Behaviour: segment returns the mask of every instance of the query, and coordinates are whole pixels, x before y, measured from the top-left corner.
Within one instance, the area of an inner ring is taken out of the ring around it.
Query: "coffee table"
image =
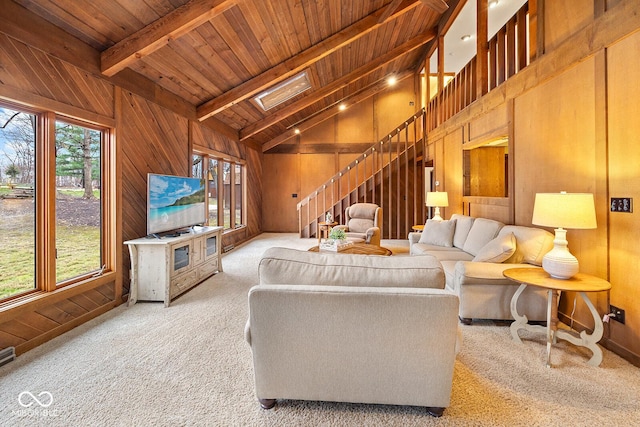
[[[349,254],[372,255],[380,255],[389,256],[393,253],[389,249],[382,247],[370,244],[360,243],[355,243],[342,250],[335,253],[344,254]],[[308,250],[314,252],[319,252],[319,246],[315,246],[311,248]],[[331,253],[333,252],[327,251],[322,251],[322,253]]]
[[[547,355],[546,366],[551,368],[550,359],[551,344],[556,342],[558,337],[579,346],[583,346],[591,350],[593,354],[591,358],[587,363],[593,366],[599,366],[602,360],[602,351],[596,343],[603,337],[603,323],[593,304],[585,293],[610,290],[611,285],[608,281],[587,274],[579,273],[569,279],[559,279],[553,278],[541,268],[516,268],[503,271],[504,276],[513,281],[522,284],[513,296],[510,305],[511,313],[515,320],[510,326],[512,338],[516,341],[521,342],[518,331],[524,329],[532,332],[541,331],[546,332],[547,340]],[[557,308],[560,291],[570,291],[579,293],[589,309],[594,319],[594,329],[592,335],[583,330],[578,337],[566,330],[558,330],[557,326],[558,322]],[[548,289],[547,322],[546,328],[539,325],[529,325],[526,316],[517,313],[517,305],[518,299],[528,285],[535,286]]]

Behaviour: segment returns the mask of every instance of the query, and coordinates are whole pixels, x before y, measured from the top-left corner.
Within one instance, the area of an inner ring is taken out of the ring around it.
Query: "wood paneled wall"
[[[520,224],[530,224],[534,205],[535,193],[565,191],[575,193],[593,193],[596,201],[596,214],[599,226],[597,230],[568,230],[569,249],[579,259],[581,272],[608,278],[606,245],[598,244],[607,240],[607,210],[608,206],[606,188],[606,156],[601,156],[596,135],[597,114],[605,114],[596,110],[596,58],[590,58],[572,68],[515,99],[515,167],[515,193],[517,197],[515,208],[515,221]],[[590,328],[594,326],[587,308],[579,301],[575,317]],[[600,312],[605,313],[607,309],[607,292],[590,295]],[[561,301],[560,310],[566,314],[572,312],[574,295],[568,292]]]
[[[188,143],[188,120],[172,112],[130,92],[123,92],[121,106],[122,116],[127,118],[118,124],[118,143],[121,147],[122,183],[121,193],[123,208],[122,234],[124,241],[137,238],[146,235],[146,186],[148,173],[157,173],[186,176],[190,175],[190,156]],[[128,294],[130,262],[128,250],[123,244],[123,294]]]
[[[482,206],[474,205],[473,216],[486,216],[505,221],[502,212],[513,211],[513,223],[530,226],[535,193],[561,191],[594,193],[598,226],[597,230],[568,230],[569,248],[580,261],[581,271],[607,279],[612,283],[612,291],[590,295],[600,314],[606,314],[610,303],[626,310],[626,325],[613,322],[606,324],[602,344],[640,366],[640,315],[638,286],[632,279],[638,272],[640,225],[635,213],[614,213],[609,211],[609,197],[640,197],[639,149],[636,142],[640,124],[636,117],[640,102],[640,59],[629,53],[640,51],[640,6],[637,2],[581,0],[574,3],[547,1],[544,18],[545,54],[526,69],[433,131],[429,137],[430,158],[434,160],[436,178],[444,179],[450,203],[445,216],[451,216],[452,193],[464,191],[455,181],[464,174],[460,164],[457,133],[460,128],[474,130],[474,124],[494,115],[487,128],[496,128],[500,134],[502,124],[510,137],[509,154],[513,171],[509,197],[481,200]],[[560,305],[561,319],[579,329],[593,328],[593,319],[579,297],[572,320],[574,293],[564,293]],[[599,9],[605,3],[607,11]]]
[[[610,294],[610,303],[626,310],[626,325],[614,322],[609,325],[609,340],[619,346],[618,351],[628,351],[640,355],[640,288],[636,279],[640,274],[640,197],[640,146],[637,139],[640,134],[640,122],[637,117],[640,106],[640,57],[628,53],[640,51],[640,31],[614,45],[607,50],[608,156],[609,197],[632,197],[635,202],[634,213],[609,213],[609,248],[610,280],[613,285]]]
[[[117,208],[119,221],[115,231],[118,244],[115,271],[90,284],[64,288],[53,293],[40,295],[26,302],[0,305],[0,348],[16,345],[17,353],[22,353],[107,311],[125,300],[128,290],[129,255],[122,241],[146,235],[146,179],[149,172],[180,175],[189,175],[191,165],[191,147],[196,144],[245,160],[247,183],[247,226],[223,236],[223,246],[241,242],[259,234],[262,229],[262,153],[233,140],[228,131],[221,133],[209,128],[207,123],[195,123],[195,106],[190,106],[159,91],[148,90],[147,82],[141,81],[138,92],[130,87],[126,90],[95,74],[99,69],[93,61],[100,57],[96,52],[84,61],[64,56],[66,51],[50,45],[46,27],[35,33],[27,33],[11,28],[0,28],[0,98],[110,127],[115,130],[119,176],[116,192],[120,204]],[[69,36],[68,45],[81,51],[94,52]],[[161,99],[164,106],[157,104],[155,99]],[[53,27],[49,30],[60,35]]]
[[[29,94],[28,99],[23,99],[22,102],[39,107],[50,108],[56,106],[66,114],[74,116],[82,115],[85,120],[93,115],[86,113],[94,113],[104,117],[113,118],[114,114],[113,93],[113,85],[82,70],[68,63],[58,59],[5,34],[0,33],[0,56],[1,60],[0,75],[0,82],[4,87],[8,98],[11,92]]]

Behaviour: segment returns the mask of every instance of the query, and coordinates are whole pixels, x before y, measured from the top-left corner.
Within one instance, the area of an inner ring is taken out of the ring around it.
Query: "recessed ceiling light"
[[[463,41],[466,41],[471,39],[471,35],[467,34],[466,34],[461,37],[462,42]]]
[[[301,133],[300,129],[296,128],[295,127],[294,132],[295,134],[299,134]]]
[[[396,85],[397,81],[396,77],[392,76],[390,77],[389,77],[387,81],[390,86]]]
[[[493,0],[489,2],[489,8],[494,8],[499,5],[499,0]]]
[[[341,111],[342,111],[346,110],[347,106],[344,104],[340,104],[339,109]]]

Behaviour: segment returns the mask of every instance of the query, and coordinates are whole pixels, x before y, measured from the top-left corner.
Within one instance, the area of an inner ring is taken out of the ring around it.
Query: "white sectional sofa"
[[[513,320],[510,309],[511,299],[519,285],[503,277],[503,271],[510,268],[542,266],[542,256],[552,249],[554,236],[546,230],[531,227],[508,225],[490,219],[454,214],[450,220],[441,222],[428,220],[422,233],[409,233],[410,255],[431,255],[440,261],[446,274],[446,288],[454,292],[460,298],[459,317],[462,322],[468,324],[474,319]],[[547,300],[545,290],[528,287],[518,300],[518,312],[526,315],[530,321],[545,321]]]
[[[249,318],[244,335],[252,350],[256,394],[263,408],[270,409],[278,399],[291,399],[424,406],[431,415],[440,416],[450,402],[457,338],[458,297],[444,289],[445,277],[440,263],[432,257],[395,257],[316,253],[283,248],[271,248],[264,253],[259,266],[259,283],[249,291]]]

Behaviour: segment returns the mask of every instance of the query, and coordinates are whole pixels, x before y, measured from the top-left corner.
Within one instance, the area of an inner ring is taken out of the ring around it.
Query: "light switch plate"
[[[623,198],[611,198],[610,208],[611,212],[618,212],[633,213],[633,199],[629,197]]]

